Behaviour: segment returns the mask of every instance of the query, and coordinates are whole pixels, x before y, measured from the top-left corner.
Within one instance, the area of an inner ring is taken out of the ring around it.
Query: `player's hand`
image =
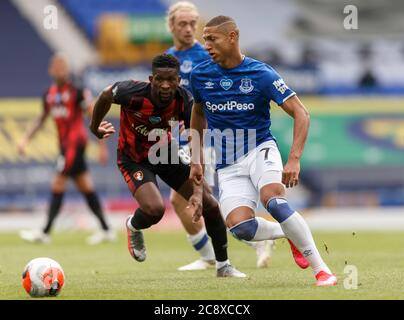
[[[203,184],[203,177],[202,166],[199,164],[191,164],[190,177],[193,183],[193,195],[189,198],[187,209],[190,209],[192,214],[192,222],[198,222],[202,215],[202,206]]]
[[[300,166],[300,161],[295,159],[291,160],[289,159],[284,168],[282,175],[282,182],[287,188],[291,188],[297,185],[299,180]]]
[[[100,139],[104,139],[115,133],[115,130],[113,126],[110,122],[106,121],[102,121],[96,131],[92,130],[93,134],[98,138]]]
[[[202,165],[198,164],[191,164],[190,177],[190,179],[194,181],[194,183],[201,184],[203,179],[203,170]]]
[[[192,222],[195,223],[199,221],[202,215],[202,196],[194,193],[189,199],[188,201],[188,205],[186,208],[191,211],[192,217]]]
[[[26,152],[26,148],[27,144],[25,140],[21,140],[18,144],[17,147],[17,151],[19,156],[24,156]]]

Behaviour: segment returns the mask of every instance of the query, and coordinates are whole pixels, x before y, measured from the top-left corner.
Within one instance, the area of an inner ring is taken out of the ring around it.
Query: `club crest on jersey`
[[[254,86],[252,84],[252,80],[248,78],[243,78],[245,79],[241,79],[241,86],[240,84],[239,88],[241,92],[246,94],[250,92],[254,89]]]
[[[150,123],[155,124],[156,124],[160,123],[162,119],[160,118],[162,117],[154,116],[150,116],[149,119]]]
[[[133,174],[134,179],[138,181],[142,181],[144,176],[143,177],[143,173],[142,171],[138,171]]]
[[[192,61],[188,60],[184,60],[180,67],[180,71],[183,73],[188,73],[192,71]]]
[[[233,83],[234,82],[230,79],[221,79],[220,81],[220,85],[223,89],[227,91],[228,90],[232,87]]]

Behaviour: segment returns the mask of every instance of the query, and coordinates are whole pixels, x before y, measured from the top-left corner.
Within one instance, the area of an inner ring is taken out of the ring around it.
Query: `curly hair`
[[[153,58],[152,63],[152,72],[154,73],[156,68],[175,68],[178,72],[180,68],[180,64],[177,58],[172,55],[168,54],[162,54]]]

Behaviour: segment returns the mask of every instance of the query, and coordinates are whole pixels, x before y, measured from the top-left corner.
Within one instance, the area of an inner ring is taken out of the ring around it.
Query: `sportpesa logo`
[[[213,113],[213,112],[218,111],[232,111],[236,110],[241,111],[254,110],[255,106],[253,103],[239,103],[236,101],[227,101],[226,103],[220,104],[215,104],[208,101],[204,104],[206,104],[206,108]]]

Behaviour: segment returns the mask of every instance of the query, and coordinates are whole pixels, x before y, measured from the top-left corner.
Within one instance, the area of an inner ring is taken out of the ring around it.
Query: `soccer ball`
[[[65,279],[63,270],[59,263],[52,259],[45,257],[42,257],[31,260],[25,267],[22,276],[22,284],[27,293],[32,297],[38,297],[57,296],[64,285]]]

